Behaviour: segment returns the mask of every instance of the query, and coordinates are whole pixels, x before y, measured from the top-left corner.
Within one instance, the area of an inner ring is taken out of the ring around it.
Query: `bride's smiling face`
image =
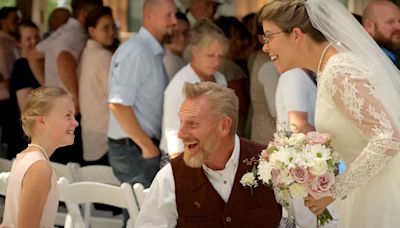
[[[296,67],[296,59],[298,58],[298,54],[296,51],[293,34],[292,32],[288,33],[284,31],[277,25],[271,21],[263,21],[262,24],[264,33],[263,35],[264,43],[263,47],[263,51],[269,55],[274,64],[274,65],[279,73],[282,73],[288,70]]]

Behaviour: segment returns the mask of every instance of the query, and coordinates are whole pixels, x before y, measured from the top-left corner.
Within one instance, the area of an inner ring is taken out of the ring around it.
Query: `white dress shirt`
[[[139,228],[155,227],[160,228],[167,228],[176,227],[178,216],[175,193],[175,183],[171,164],[168,164],[160,170],[156,176],[147,194],[137,219],[134,227]],[[238,136],[236,134],[234,148],[231,156],[223,170],[216,171],[209,168],[205,165],[202,166],[206,176],[214,188],[224,201],[227,202],[231,192],[239,162],[240,150],[240,141]]]
[[[164,92],[164,97],[162,131],[162,136],[160,146],[162,150],[169,153],[173,153],[182,152],[184,148],[182,140],[178,138],[178,133],[180,125],[180,120],[178,115],[180,107],[184,100],[183,89],[185,82],[192,83],[201,82],[201,80],[195,72],[189,63],[178,72],[173,78]],[[215,72],[214,76],[216,83],[227,87],[227,83],[224,75],[218,72]]]
[[[63,25],[54,32],[48,37],[40,42],[36,47],[36,49],[39,53],[43,53],[45,56],[45,86],[53,86],[60,87],[65,89],[66,88],[59,76],[57,65],[57,58],[62,51],[66,51],[73,55],[77,63],[79,63],[80,56],[86,44],[87,38],[86,32],[84,28],[77,19],[73,18],[69,18],[66,24]]]

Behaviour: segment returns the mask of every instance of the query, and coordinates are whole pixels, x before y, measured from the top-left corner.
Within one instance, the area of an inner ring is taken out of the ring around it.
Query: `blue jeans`
[[[159,167],[160,157],[157,157],[148,159],[144,159],[141,151],[140,147],[130,140],[126,139],[124,144],[120,143],[116,143],[112,140],[108,140],[108,147],[109,151],[108,153],[109,161],[115,175],[121,182],[125,182],[131,184],[139,183],[143,184],[145,188],[150,188],[151,183],[158,171]],[[157,139],[152,141],[158,146]]]
[[[115,140],[108,139],[108,154],[109,162],[112,168],[115,175],[122,183],[126,182],[132,185],[136,183],[140,183],[144,185],[145,188],[149,188],[153,180],[159,169],[160,165],[160,157],[145,159],[142,156],[142,152],[139,146],[129,139],[119,140],[117,141],[123,141],[126,143],[120,143],[122,142],[115,143]],[[129,215],[127,210],[123,209],[123,224],[122,228],[125,228]],[[159,143],[157,139],[152,139],[157,147]]]

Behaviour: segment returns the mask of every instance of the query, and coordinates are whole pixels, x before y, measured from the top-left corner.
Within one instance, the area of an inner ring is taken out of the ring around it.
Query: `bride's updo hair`
[[[315,42],[320,43],[326,41],[326,39],[322,33],[318,30],[313,27],[310,20],[305,6],[306,2],[305,0],[275,0],[270,3],[265,5],[259,12],[259,22],[262,23],[262,21],[271,21],[281,28],[284,32],[289,33],[295,28],[299,28],[302,32],[308,34]]]
[[[57,87],[40,87],[31,91],[27,98],[24,106],[21,112],[21,117],[22,127],[27,137],[30,138],[33,136],[34,127],[36,118],[40,116],[44,116],[49,113],[54,105],[54,101],[59,98],[64,97],[69,95],[64,89]]]

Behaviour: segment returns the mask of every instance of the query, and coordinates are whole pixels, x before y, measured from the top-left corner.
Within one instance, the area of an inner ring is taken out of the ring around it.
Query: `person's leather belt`
[[[133,145],[135,144],[132,139],[128,138],[116,139],[108,138],[108,139],[111,143],[125,145]]]

